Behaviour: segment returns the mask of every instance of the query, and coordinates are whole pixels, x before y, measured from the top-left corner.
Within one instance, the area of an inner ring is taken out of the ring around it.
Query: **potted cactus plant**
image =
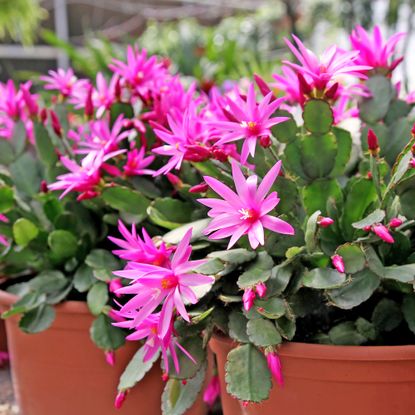
[[[182,414],[197,398],[205,377],[208,343],[216,356],[211,378],[204,392],[205,401],[212,405],[220,392],[225,415],[273,413],[277,410],[295,414],[327,414],[327,399],[338,406],[337,412],[342,415],[361,407],[361,413],[407,413],[412,406],[409,390],[415,381],[414,213],[413,209],[415,150],[410,118],[411,105],[399,98],[390,76],[398,62],[390,59],[401,33],[384,43],[377,28],[373,38],[360,27],[353,32],[351,52],[332,46],[319,59],[294,36],[295,44],[286,42],[299,62],[284,62],[283,75],[275,74],[273,85],[254,75],[255,82],[226,91],[214,86],[207,95],[170,73],[164,62],[130,46],[126,61],[115,60],[110,66],[114,76],[108,81],[99,73],[95,84],[75,78],[71,71],[54,72],[44,79],[47,89],[59,91],[52,106],[40,111],[33,103],[27,85],[21,86],[21,118],[34,144],[22,156],[17,134],[2,143],[10,155],[1,189],[10,201],[2,209],[9,223],[1,228],[9,245],[3,255],[4,270],[14,276],[28,270],[58,272],[72,285],[64,295],[54,281],[51,287],[31,272],[26,281],[8,288],[22,298],[4,316],[24,313],[19,326],[46,328],[53,314],[50,304],[88,290],[87,303],[100,322],[100,341],[110,341],[114,349],[112,333],[127,333],[128,345],[142,344],[121,376],[115,406],[130,405],[135,392],[160,365],[165,382],[161,406],[164,414]],[[39,196],[37,174],[26,166],[39,164],[46,181]],[[359,131],[353,135],[345,126],[351,117],[360,120]],[[117,299],[107,306],[107,284]],[[33,184],[33,192],[24,198],[24,190]],[[59,221],[57,212],[74,218]]]

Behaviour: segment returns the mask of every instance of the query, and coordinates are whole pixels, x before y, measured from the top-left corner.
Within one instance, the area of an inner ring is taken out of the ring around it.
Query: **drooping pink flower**
[[[127,153],[127,160],[123,168],[124,174],[127,176],[148,175],[152,175],[155,171],[147,168],[154,160],[156,157],[152,156],[145,157],[145,148],[143,145],[139,150],[135,148],[131,150]]]
[[[64,190],[59,198],[61,199],[70,192],[75,191],[80,193],[77,200],[82,199],[96,197],[99,193],[98,186],[101,180],[101,175],[100,170],[103,163],[107,160],[123,152],[122,150],[104,155],[103,151],[97,152],[92,151],[81,161],[81,165],[79,165],[74,161],[64,156],[61,157],[60,161],[70,172],[57,177],[58,181],[49,185],[49,190]]]
[[[217,134],[221,137],[216,144],[220,145],[243,139],[244,140],[241,153],[241,161],[243,164],[247,161],[248,155],[254,156],[257,141],[263,136],[271,136],[271,127],[287,120],[287,117],[273,117],[273,114],[284,100],[283,98],[274,99],[272,91],[263,98],[259,104],[256,100],[254,83],[250,83],[246,100],[238,91],[231,100],[231,97],[225,96],[227,105],[226,111],[229,115],[229,121],[209,121],[208,125],[213,128],[213,134]]]
[[[354,62],[359,65],[371,66],[374,70],[383,70],[390,74],[403,59],[403,57],[401,57],[391,60],[395,52],[396,47],[398,43],[406,34],[402,32],[396,33],[387,40],[385,41],[382,36],[381,31],[379,26],[375,26],[371,35],[361,26],[357,25],[350,35],[350,41],[353,49],[359,52]]]
[[[336,254],[331,257],[332,263],[336,270],[340,273],[344,273],[345,271],[345,267],[344,262],[342,256]]]
[[[155,124],[154,132],[165,144],[159,147],[153,148],[154,153],[165,156],[170,156],[169,160],[164,166],[154,173],[154,175],[166,174],[174,169],[179,170],[183,160],[202,161],[210,157],[210,151],[207,144],[209,138],[206,129],[198,112],[195,104],[192,102],[183,114],[177,112],[167,115],[169,129],[163,127]]]
[[[209,188],[209,186],[205,183],[203,182],[201,183],[191,187],[189,190],[190,193],[205,193]]]
[[[276,351],[271,351],[273,352],[268,352],[266,353],[267,363],[270,371],[280,387],[284,386],[284,381],[282,373],[282,367],[281,362],[279,356]]]
[[[381,224],[376,224],[372,226],[372,231],[381,239],[387,243],[392,244],[395,242],[387,227]]]
[[[184,305],[184,300],[192,304],[196,303],[198,299],[191,287],[213,284],[215,278],[190,272],[207,261],[205,260],[189,261],[192,250],[190,243],[192,232],[190,228],[177,247],[168,267],[163,267],[151,264],[133,262],[129,263],[128,269],[114,272],[114,274],[132,280],[131,284],[118,290],[122,294],[136,294],[121,308],[122,312],[135,311],[134,325],[138,325],[146,318],[162,303],[159,327],[160,336],[164,339],[172,320],[174,307],[185,321],[191,321]]]
[[[160,242],[157,246],[144,228],[142,230],[143,239],[137,234],[135,225],[133,223],[131,233],[121,221],[119,221],[118,226],[119,231],[124,238],[125,239],[121,239],[113,237],[108,237],[110,241],[122,248],[113,251],[113,254],[118,256],[124,260],[155,265],[159,266],[166,267],[170,264],[170,256],[173,250],[173,247],[167,247],[164,242]]]
[[[256,295],[255,291],[251,288],[248,288],[244,290],[244,293],[242,298],[243,306],[245,310],[245,311],[249,311],[252,307],[254,303],[256,296]]]
[[[218,375],[213,375],[210,380],[204,391],[203,396],[203,400],[209,407],[213,407],[214,404],[220,394],[220,384]]]
[[[356,61],[360,51],[344,51],[334,45],[325,50],[319,58],[311,51],[307,49],[298,37],[292,35],[295,42],[296,46],[287,39],[285,39],[287,45],[298,60],[300,64],[296,64],[288,61],[283,61],[284,64],[289,66],[297,72],[303,75],[307,80],[310,79],[313,86],[318,90],[325,90],[328,86],[330,82],[336,82],[346,75],[350,75],[359,78],[366,79],[364,72],[372,69],[372,66],[359,64]]]
[[[127,51],[127,62],[115,59],[113,61],[109,66],[111,70],[125,80],[130,88],[142,96],[146,96],[152,89],[157,81],[165,76],[167,72],[163,65],[157,62],[156,56],[147,57],[147,51],[143,48],[141,52],[136,47],[128,46]]]
[[[334,222],[334,220],[333,219],[329,217],[325,217],[321,216],[320,218],[319,216],[317,223],[320,227],[325,228],[333,224]]]
[[[247,235],[251,246],[254,250],[260,245],[264,245],[264,228],[278,233],[290,235],[294,234],[294,228],[286,222],[268,214],[280,202],[277,193],[273,192],[266,196],[277,178],[281,168],[281,161],[277,162],[270,170],[257,188],[257,175],[251,175],[246,180],[237,163],[232,160],[232,173],[237,193],[213,177],[205,176],[204,179],[211,189],[221,196],[224,200],[214,198],[198,199],[198,201],[211,209],[208,214],[213,219],[204,231],[205,235],[211,234],[210,239],[220,239],[231,237],[228,245],[228,249],[232,247],[242,235]]]
[[[55,90],[59,92],[65,98],[72,95],[73,91],[82,84],[86,82],[86,80],[80,80],[76,77],[72,68],[65,70],[60,68],[55,71],[50,69],[48,72],[49,76],[40,76],[40,80],[45,82],[44,88],[47,90]]]
[[[106,351],[105,354],[106,363],[111,366],[114,366],[115,364],[115,354],[114,350],[108,350],[110,351]]]

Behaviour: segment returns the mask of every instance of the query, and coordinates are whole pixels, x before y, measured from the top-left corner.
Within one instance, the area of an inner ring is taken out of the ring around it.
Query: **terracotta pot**
[[[269,400],[261,404],[250,404],[245,408],[227,393],[224,378],[224,368],[228,352],[237,345],[227,338],[214,337],[209,344],[216,355],[221,382],[221,396],[224,415],[273,415],[277,414],[302,415],[408,415],[414,413],[415,398],[413,394],[415,389],[415,346],[374,347],[370,346],[339,346],[293,343],[284,344],[280,350],[285,384],[283,388],[273,387]]]
[[[116,366],[111,368],[105,361],[104,354],[90,340],[89,331],[93,318],[89,312],[85,303],[81,302],[68,301],[56,306],[56,319],[51,328],[38,334],[28,335],[19,330],[17,316],[7,319],[6,324],[13,382],[17,402],[23,415],[90,415],[94,414],[105,415],[160,415],[161,395],[164,385],[161,379],[161,369],[156,363],[153,368],[137,386],[131,390],[121,410],[116,410],[113,404],[119,377],[129,360],[137,350],[137,343],[130,342],[124,347],[116,351]],[[0,290],[0,308],[6,309],[16,301],[16,297]],[[186,415],[203,415],[208,411],[200,397],[193,407],[188,411]]]
[[[7,350],[7,341],[5,324],[4,319],[3,321],[0,317],[0,352],[8,351]],[[5,280],[5,279],[0,277],[0,286]]]

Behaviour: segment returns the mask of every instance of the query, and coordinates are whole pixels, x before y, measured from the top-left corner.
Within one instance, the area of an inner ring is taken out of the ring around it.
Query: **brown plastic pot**
[[[23,415],[160,415],[161,396],[164,385],[161,379],[161,369],[156,363],[140,383],[130,391],[121,410],[114,409],[114,400],[119,377],[129,360],[137,350],[137,343],[131,342],[116,352],[116,366],[111,368],[105,361],[104,354],[90,340],[89,331],[93,318],[84,302],[68,301],[56,306],[56,318],[51,328],[41,333],[29,335],[24,333],[18,328],[18,317],[12,317],[6,320],[6,325],[11,365],[13,384],[17,402]],[[17,297],[0,290],[0,307],[3,311],[16,301]],[[186,415],[204,415],[208,411],[200,397]]]
[[[415,346],[389,346],[382,347],[370,346],[339,346],[293,343],[284,344],[280,349],[285,384],[283,388],[273,387],[268,400],[260,404],[250,404],[243,409],[241,403],[227,393],[224,377],[227,354],[237,345],[227,338],[213,337],[210,343],[211,350],[216,354],[221,384],[221,396],[224,415],[274,415],[278,414],[303,415],[405,415],[415,414]]]

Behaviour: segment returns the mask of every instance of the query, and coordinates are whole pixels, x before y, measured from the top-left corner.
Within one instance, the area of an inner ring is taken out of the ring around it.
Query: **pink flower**
[[[161,64],[157,62],[157,58],[154,56],[147,58],[147,51],[143,48],[141,52],[136,48],[132,46],[128,46],[127,51],[127,63],[114,59],[112,64],[109,65],[110,69],[126,81],[129,86],[141,96],[145,96],[154,87],[155,83],[167,74],[167,72]]]
[[[121,409],[121,408],[123,404],[126,399],[128,391],[119,391],[116,396],[114,403],[114,407],[117,409]]]
[[[267,362],[269,369],[271,372],[276,381],[277,381],[278,385],[282,387],[284,383],[282,372],[282,367],[280,359],[276,351],[274,351],[266,353]]]
[[[248,90],[248,94],[245,100],[238,91],[235,95],[233,99],[225,96],[228,107],[226,111],[229,115],[229,121],[209,121],[208,125],[214,128],[213,133],[222,136],[216,144],[220,145],[242,139],[244,139],[241,155],[241,161],[243,165],[247,161],[248,155],[254,156],[257,141],[261,136],[271,136],[271,127],[289,119],[286,117],[272,117],[273,114],[284,100],[283,98],[273,100],[273,93],[271,92],[263,98],[259,105],[256,101],[254,84],[250,83]]]
[[[278,90],[282,91],[287,98],[290,104],[297,104],[303,105],[305,100],[304,96],[303,91],[300,90],[298,77],[296,72],[287,66],[282,66],[281,69],[284,75],[274,74],[272,75],[276,81],[272,86],[278,91]]]
[[[390,62],[390,58],[394,55],[397,44],[406,34],[402,32],[396,33],[389,38],[388,40],[384,41],[379,26],[374,27],[372,36],[361,26],[357,25],[350,36],[350,41],[352,46],[355,51],[359,51],[359,53],[355,60],[356,64],[361,65],[370,66],[376,69],[386,70],[389,74],[403,60],[402,56]]]
[[[320,227],[325,228],[333,224],[334,222],[334,220],[333,219],[329,217],[325,217],[321,216],[318,220],[317,223]]]
[[[284,63],[292,68],[298,73],[302,74],[307,81],[312,81],[314,87],[318,90],[325,90],[328,85],[331,81],[335,82],[345,75],[349,75],[364,79],[367,77],[362,73],[373,68],[370,66],[355,63],[360,51],[353,51],[349,52],[339,49],[335,44],[324,51],[322,55],[318,57],[311,51],[307,49],[298,37],[292,35],[296,45],[295,47],[288,39],[285,39],[287,45],[298,60],[301,65],[285,61]]]
[[[107,237],[110,241],[117,245],[123,249],[114,250],[113,254],[118,256],[124,260],[150,264],[166,267],[170,264],[170,256],[174,248],[167,248],[164,242],[161,242],[157,247],[155,242],[151,239],[146,230],[142,228],[143,239],[137,234],[135,224],[132,225],[131,233],[129,232],[125,225],[119,220],[118,225],[119,231],[125,240],[113,237]]]
[[[44,87],[47,90],[57,90],[65,98],[71,95],[76,88],[88,81],[84,80],[80,80],[74,75],[74,71],[70,68],[66,70],[60,68],[56,70],[58,71],[50,70],[48,72],[49,76],[40,76],[40,80],[44,81],[46,83]]]
[[[372,226],[372,231],[381,239],[387,243],[392,244],[395,242],[387,227],[381,224],[376,224]]]
[[[154,161],[155,157],[151,156],[145,157],[145,148],[143,145],[140,150],[136,149],[130,150],[127,154],[127,159],[126,163],[123,168],[125,176],[149,175],[153,175],[154,171],[146,168]]]
[[[57,177],[58,181],[49,186],[49,190],[64,190],[59,198],[61,199],[70,192],[75,191],[81,193],[78,197],[78,200],[81,199],[96,197],[99,193],[98,189],[101,179],[100,168],[105,161],[123,152],[123,150],[111,153],[104,155],[103,151],[97,152],[91,152],[81,161],[81,165],[79,165],[74,161],[64,156],[61,157],[60,161],[71,173],[64,174]]]
[[[331,257],[332,263],[335,268],[339,273],[343,273],[345,272],[345,268],[343,259],[340,255],[336,254]]]
[[[259,297],[261,298],[265,297],[267,291],[267,287],[266,287],[265,283],[261,282],[255,286],[255,290]]]
[[[203,394],[203,401],[211,408],[219,396],[220,394],[220,384],[218,375],[213,375],[210,380],[208,385],[206,387]]]
[[[293,235],[295,231],[291,225],[284,221],[268,214],[280,202],[277,193],[273,192],[266,196],[278,176],[281,166],[281,161],[277,162],[270,170],[257,188],[257,175],[251,175],[246,180],[236,162],[232,160],[232,173],[237,193],[213,177],[205,176],[204,179],[211,189],[221,196],[224,200],[214,198],[198,199],[198,201],[211,209],[208,214],[213,219],[204,231],[205,235],[211,234],[210,239],[220,239],[231,237],[228,245],[228,249],[232,247],[242,235],[248,235],[251,248],[256,249],[260,244],[264,246],[264,228],[282,234]]]
[[[115,354],[114,350],[110,350],[105,352],[106,363],[111,366],[114,366],[115,364]]]
[[[97,118],[101,118],[105,111],[110,109],[112,105],[116,100],[116,92],[117,86],[119,79],[118,75],[113,75],[109,83],[108,84],[105,78],[100,71],[98,72],[96,78],[96,89],[93,89],[92,94],[92,99],[93,105],[97,110],[96,114]]]
[[[252,307],[254,303],[254,301],[256,297],[255,291],[251,288],[248,288],[244,290],[244,293],[242,298],[243,306],[246,311],[249,311]]]
[[[166,335],[172,320],[174,307],[185,321],[191,321],[185,308],[183,299],[194,305],[198,300],[191,287],[195,287],[214,283],[213,277],[190,272],[207,261],[205,260],[189,261],[192,249],[189,244],[193,230],[189,230],[185,235],[176,250],[168,267],[163,267],[151,264],[132,262],[128,265],[128,269],[114,272],[115,275],[131,279],[132,284],[117,291],[122,294],[134,294],[136,295],[121,308],[121,312],[135,312],[134,325],[138,325],[148,317],[159,305],[163,303],[160,316],[159,333],[162,338]]]
[[[183,114],[177,112],[167,115],[169,130],[159,125],[155,124],[154,132],[165,144],[152,150],[154,153],[165,156],[170,156],[169,160],[164,166],[154,173],[154,175],[166,174],[174,169],[179,170],[184,159],[188,159],[195,161],[203,161],[210,157],[210,151],[206,146],[208,140],[207,129],[203,124],[200,116],[197,112],[197,106],[192,102]]]
[[[403,221],[400,219],[396,217],[394,218],[392,218],[389,223],[389,227],[395,229],[393,228],[397,228],[403,224]]]

